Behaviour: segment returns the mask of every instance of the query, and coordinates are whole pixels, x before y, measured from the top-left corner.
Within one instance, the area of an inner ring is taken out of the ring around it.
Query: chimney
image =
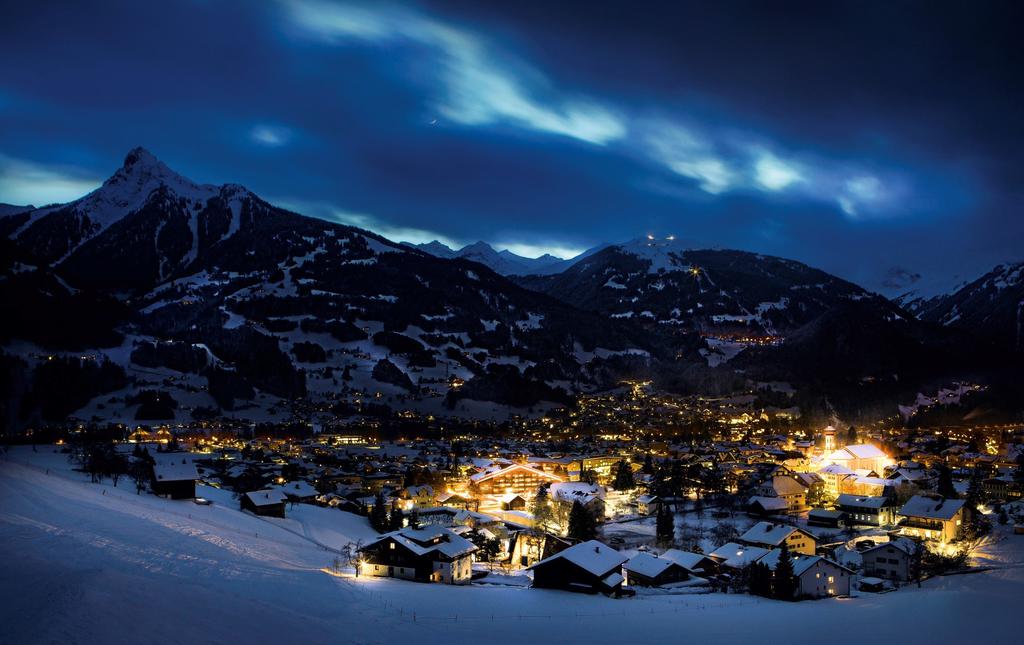
[[[599,546],[595,546],[594,549],[595,553],[600,553],[600,548]]]

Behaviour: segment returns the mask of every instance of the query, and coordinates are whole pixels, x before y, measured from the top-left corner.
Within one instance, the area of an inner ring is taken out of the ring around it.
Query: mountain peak
[[[150,152],[141,146],[137,146],[129,151],[124,159],[123,168],[130,168],[138,164],[153,166],[162,163]]]

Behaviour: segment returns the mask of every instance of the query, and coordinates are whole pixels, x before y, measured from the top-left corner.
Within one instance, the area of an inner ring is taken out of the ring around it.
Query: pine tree
[[[779,599],[788,600],[793,600],[796,590],[796,580],[794,572],[792,559],[787,545],[783,543],[774,574],[774,596]]]
[[[650,475],[654,474],[655,470],[654,469],[652,456],[649,452],[648,454],[646,454],[644,459],[643,464],[641,471],[645,474]]]
[[[937,469],[938,473],[937,489],[938,494],[947,499],[957,499],[958,495],[953,484],[951,472],[949,468],[944,464],[940,464]]]
[[[404,525],[405,518],[403,512],[397,505],[393,505],[391,511],[389,518],[389,528],[391,531],[400,530]]]
[[[666,545],[671,544],[675,538],[674,518],[666,503],[661,503],[659,506],[656,521],[656,535],[659,542]]]
[[[419,512],[416,508],[413,508],[408,516],[407,520],[407,524],[409,528],[416,530],[421,529],[421,524]]]
[[[389,529],[389,519],[385,501],[382,493],[377,493],[372,510],[370,511],[369,518],[370,525],[379,533],[386,533]]]
[[[855,426],[851,425],[847,432],[847,436],[846,441],[847,445],[854,445],[858,443],[858,432]]]
[[[635,486],[634,476],[630,465],[623,459],[618,462],[617,466],[616,475],[613,484],[614,491],[620,491],[632,490]]]
[[[532,502],[531,511],[534,518],[534,526],[542,531],[547,531],[553,519],[553,512],[551,508],[547,487],[542,485],[538,490]]]
[[[567,536],[571,538],[582,541],[590,540],[596,538],[596,523],[590,512],[577,500],[573,502],[569,515]]]

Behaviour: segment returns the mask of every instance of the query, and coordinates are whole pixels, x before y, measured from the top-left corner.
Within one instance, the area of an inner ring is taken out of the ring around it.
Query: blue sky
[[[624,240],[651,233],[695,239],[703,246],[738,248],[796,258],[875,288],[906,269],[940,281],[973,276],[999,262],[1024,259],[1022,206],[1021,45],[1013,29],[1022,11],[1013,3],[827,3],[811,2],[641,3],[353,3],[324,0],[129,2],[110,1],[96,4],[38,2],[4,7],[0,28],[0,203],[65,201],[89,190],[114,170],[128,149],[142,144],[178,171],[201,182],[240,182],[269,200],[304,213],[370,228],[398,240],[468,243],[479,239],[529,255],[551,252],[565,256],[602,242]]]

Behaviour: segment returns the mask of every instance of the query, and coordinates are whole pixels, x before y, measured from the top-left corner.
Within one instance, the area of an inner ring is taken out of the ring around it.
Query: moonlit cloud
[[[292,135],[291,131],[287,128],[279,126],[269,125],[256,125],[250,132],[250,136],[251,140],[259,145],[267,147],[280,147],[285,145],[290,142]]]
[[[607,108],[588,98],[565,96],[554,90],[542,74],[517,60],[513,65],[519,72],[518,76],[502,63],[488,43],[468,32],[402,8],[386,5],[364,5],[339,4],[317,0],[292,0],[288,5],[293,23],[304,31],[333,44],[342,44],[357,41],[379,45],[405,43],[428,48],[437,59],[442,95],[435,98],[435,109],[450,121],[468,126],[479,126],[503,123],[530,130],[564,136],[598,145],[603,145],[626,136],[625,122]],[[528,76],[531,81],[529,88],[522,76]]]
[[[38,164],[33,162],[17,159],[0,154],[0,202],[21,205],[33,204],[37,206],[71,201],[84,195],[99,187],[103,181],[76,169]]]
[[[804,176],[795,164],[784,161],[768,151],[759,151],[754,166],[755,180],[760,187],[770,191],[778,191],[783,190],[795,183],[805,181]]]
[[[687,128],[667,123],[660,123],[651,125],[651,133],[647,136],[646,143],[651,155],[674,173],[697,181],[701,189],[712,194],[719,194],[733,187],[734,173],[725,160],[719,158],[710,143]]]
[[[459,248],[465,245],[459,241],[440,233],[419,228],[391,224],[384,220],[373,215],[351,211],[330,203],[282,199],[271,201],[281,207],[298,213],[368,230],[396,242],[404,241],[416,244],[425,243],[436,240],[453,248]]]

